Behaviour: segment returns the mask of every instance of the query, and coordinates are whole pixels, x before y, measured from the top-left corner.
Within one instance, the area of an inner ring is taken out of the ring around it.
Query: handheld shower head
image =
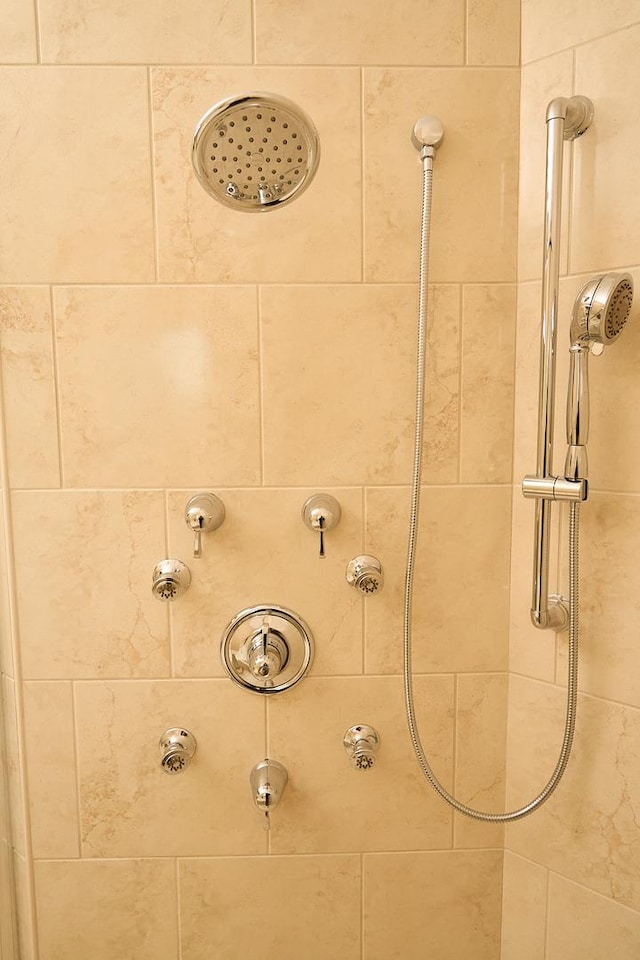
[[[596,354],[601,353],[605,346],[614,342],[621,334],[629,318],[633,297],[633,281],[628,273],[621,274],[609,273],[590,280],[583,286],[574,303],[570,332],[570,366],[566,423],[568,448],[565,464],[565,478],[569,480],[588,479],[587,443],[589,428],[589,399],[588,360],[589,350]]]
[[[590,280],[584,285],[575,300],[570,331],[571,344],[594,344],[607,345],[615,341],[622,332],[629,317],[633,296],[633,281],[629,274],[608,273]]]

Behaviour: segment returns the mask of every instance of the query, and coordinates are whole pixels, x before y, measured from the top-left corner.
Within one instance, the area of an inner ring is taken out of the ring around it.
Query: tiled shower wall
[[[575,296],[588,279],[608,271],[631,271],[636,285],[636,305],[622,337],[591,362],[590,495],[581,510],[581,679],[574,753],[561,787],[537,814],[507,829],[505,854],[503,960],[635,960],[640,954],[640,744],[640,576],[637,559],[640,536],[640,462],[637,438],[640,403],[640,314],[637,303],[640,286],[640,241],[637,158],[640,116],[637,92],[640,86],[640,7],[631,0],[609,6],[525,0],[522,9],[522,74],[519,292],[517,370],[511,657],[512,678],[508,730],[508,800],[514,806],[535,793],[549,775],[559,751],[565,704],[566,638],[535,631],[528,623],[528,604],[516,601],[528,594],[533,510],[521,497],[518,480],[535,465],[535,437],[531,431],[537,400],[536,366],[540,292],[539,203],[543,186],[544,131],[540,122],[540,106],[556,96],[587,95],[595,102],[595,120],[590,130],[567,151],[558,346],[557,470],[564,459],[564,422],[570,317]],[[566,516],[560,538],[558,588],[566,592]]]
[[[401,611],[411,465],[421,168],[409,134],[420,114],[439,113],[448,128],[437,164],[421,550],[415,597],[415,671],[423,740],[444,783],[467,801],[498,808],[503,804],[515,334],[520,5],[514,0],[404,0],[403,4],[294,0],[202,0],[135,4],[9,0],[0,41],[0,312],[8,474],[6,598],[2,666],[13,815],[13,842],[23,960],[245,960],[250,955],[311,960],[422,960],[426,939],[438,960],[498,960],[503,839],[500,830],[457,820],[421,779],[405,730],[401,677]],[[263,216],[230,212],[205,195],[189,167],[193,126],[220,98],[256,89],[285,94],[308,111],[319,129],[323,153],[315,182],[299,201]],[[317,645],[312,672],[293,690],[266,703],[225,679],[219,660],[220,631],[239,610],[264,601],[291,607],[309,623]],[[250,767],[267,755],[286,764],[291,780],[268,835],[251,801]],[[203,559],[192,559],[184,503],[198,490],[213,490],[226,503],[226,523],[205,539]],[[305,498],[323,489],[340,499],[343,520],[328,536],[326,559],[299,516]],[[187,772],[170,778],[159,769],[158,737],[176,723],[195,733],[199,751]],[[151,569],[164,556],[178,556],[192,566],[192,588],[170,607],[150,595]],[[351,768],[342,747],[343,731],[359,721],[374,724],[382,739],[379,763],[366,775]],[[365,550],[380,556],[387,577],[383,593],[364,602],[343,580],[347,560]]]

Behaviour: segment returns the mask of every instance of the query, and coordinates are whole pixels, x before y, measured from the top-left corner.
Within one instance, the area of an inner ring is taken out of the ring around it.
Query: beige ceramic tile
[[[550,875],[549,914],[546,960],[597,960],[609,956],[619,960],[635,960],[640,954],[640,913],[620,905],[553,874]]]
[[[366,69],[364,77],[366,185],[365,200],[365,278],[372,281],[416,281],[418,274],[422,171],[418,154],[410,139],[416,120],[425,113],[439,115],[445,127],[445,138],[434,165],[432,240],[430,257],[432,282],[486,282],[515,280],[519,72],[512,70],[426,68],[422,69]]]
[[[516,309],[515,287],[510,285],[490,286],[473,286],[463,287],[463,310],[460,449],[460,478],[462,482],[483,483],[509,483],[511,476],[512,464]]]
[[[640,79],[640,64],[637,53],[640,42],[640,24],[580,48],[576,55],[576,90],[587,92],[596,108],[592,127],[582,139],[585,144],[576,152],[572,204],[572,238],[570,261],[572,273],[593,270],[600,271],[603,267],[638,263],[640,202],[635,191],[627,188],[635,176],[635,158],[639,144],[640,105],[636,93]]]
[[[251,7],[249,0],[234,0],[233,4],[220,0],[196,0],[184,8],[162,0],[153,4],[134,4],[128,7],[125,15],[116,0],[98,3],[93,0],[42,0],[39,6],[39,21],[43,61],[61,63],[113,63],[214,62],[235,63],[250,62],[252,58]]]
[[[266,287],[261,293],[263,342],[265,478],[268,483],[409,483],[414,443],[417,298],[415,287],[366,285],[323,287]],[[456,286],[434,287],[431,294],[425,420],[425,482],[454,482],[457,478],[459,380],[459,294]]]
[[[76,778],[72,683],[31,682],[24,685],[25,736],[33,856],[37,858],[71,858],[79,856],[79,832]]]
[[[637,562],[637,552],[640,539],[640,501],[638,497],[605,495],[593,493],[580,510],[580,577],[582,585],[579,603],[580,627],[580,688],[594,695],[640,707],[640,654],[637,641],[637,626],[640,616],[640,575]],[[559,677],[566,676],[566,637],[559,646]],[[567,556],[567,523],[564,524],[563,555]]]
[[[460,801],[480,811],[502,813],[505,809],[505,772],[506,730],[508,699],[508,674],[462,674],[456,678],[456,702],[455,795]],[[460,848],[483,847],[502,847],[504,829],[501,825],[475,821],[464,814],[455,813],[454,846]]]
[[[502,851],[486,850],[364,855],[364,920],[365,954],[368,960],[423,960],[428,953],[440,960],[493,960],[499,952]]]
[[[258,63],[393,64],[462,64],[464,57],[464,6],[461,0],[433,0],[427,6],[418,0],[405,0],[400,17],[397,9],[382,0],[375,0],[365,5],[357,0],[329,0],[320,6],[308,0],[259,0],[256,4],[256,47]]]
[[[93,960],[122,960],[126,957],[138,960],[175,960],[177,953],[177,905],[174,861],[167,859],[148,860],[140,859],[101,861],[41,861],[36,864],[36,884],[40,949],[40,960],[89,957]]]
[[[501,946],[501,960],[543,960],[545,953],[546,914],[547,898],[547,871],[536,864],[505,851],[503,874],[502,927]]]
[[[574,0],[563,0],[562,4],[551,0],[522,0],[522,63],[547,56],[556,51],[580,44],[639,22],[640,16],[637,0],[613,0],[605,6]]]
[[[140,282],[154,278],[149,131],[146,72],[141,68],[70,68],[40,67],[36,70],[18,67],[2,71],[3,104],[0,114],[0,151],[4,159],[0,176],[0,216],[5,227],[0,247],[0,281],[7,283],[70,282]]]
[[[640,790],[640,713],[635,709],[581,695],[578,699],[577,725],[573,751],[565,776],[553,795],[535,814],[507,827],[507,848],[637,910],[640,903],[640,875],[638,871],[640,844],[637,827]],[[525,802],[541,790],[551,774],[559,752],[564,726],[566,691],[562,688],[512,676],[512,694],[510,702],[508,750],[508,802],[512,807]]]
[[[0,491],[0,674],[15,680],[16,676],[11,602],[10,597],[10,586],[7,567],[7,553],[4,500],[5,496],[4,491]]]
[[[180,862],[181,956],[184,960],[210,960],[213,956],[231,960],[243,960],[254,955],[257,949],[263,958],[319,960],[335,957],[341,960],[360,960],[360,860],[358,856],[242,858],[185,860]],[[262,918],[282,918],[282,923],[252,921],[256,909]]]
[[[469,0],[467,7],[467,52],[466,63],[476,65],[520,65],[520,0]]]
[[[271,850],[277,853],[320,853],[445,848],[451,845],[451,813],[422,776],[407,731],[401,678],[378,678],[310,680],[289,694],[269,702],[269,755],[285,764],[291,775],[283,805],[272,813]],[[453,684],[451,676],[432,678],[418,677],[415,682],[416,711],[434,767],[448,789],[452,786]],[[372,725],[381,737],[374,768],[364,771],[352,767],[342,742],[347,729],[358,724]]]
[[[507,654],[510,511],[510,487],[423,488],[414,582],[413,619],[413,661],[415,672],[499,671],[505,669]],[[373,673],[400,673],[402,668],[402,619],[410,492],[406,487],[392,490],[370,489],[367,493],[367,552],[379,557],[386,575],[384,591],[370,601],[367,615],[366,670]]]
[[[66,484],[84,486],[171,486],[187,484],[252,483],[259,477],[259,389],[255,290],[247,288],[112,287],[57,290],[55,299],[64,475]]]
[[[3,801],[0,807],[0,882],[3,895],[0,905],[0,947],[2,954],[10,960],[14,960],[17,955],[17,920],[15,900],[15,887],[12,870],[13,852],[11,848],[9,837],[8,812],[4,798],[6,798],[3,766],[5,758],[1,757],[0,762],[0,787],[3,791]]]
[[[24,771],[21,765],[19,728],[18,723],[15,682],[4,675],[1,679],[2,685],[2,714],[6,768],[8,805],[11,812],[11,846],[21,855],[25,857],[28,843],[26,832],[25,813],[22,801]]]
[[[76,697],[82,850],[84,856],[127,857],[264,853],[267,843],[262,821],[252,802],[248,776],[253,765],[265,756],[264,702],[224,680],[184,681],[77,683]],[[162,768],[158,743],[164,730],[182,725],[197,738],[196,756],[179,776],[168,776]]]
[[[16,917],[18,945],[17,950],[17,956],[22,960],[41,960],[42,955],[38,953],[38,949],[35,941],[36,937],[33,888],[31,880],[32,867],[28,861],[19,854],[14,852],[13,863],[13,875],[15,884],[17,917]]]
[[[165,555],[163,495],[156,492],[62,492],[13,493],[16,574],[18,585],[18,612],[21,634],[23,672],[26,679],[59,679],[85,677],[167,676],[169,669],[169,649],[166,608],[151,595],[151,576],[154,566]]]
[[[154,125],[160,267],[161,278],[166,281],[235,282],[306,282],[357,281],[361,279],[361,177],[360,90],[359,71],[354,68],[245,68],[154,70],[153,74]],[[220,204],[203,190],[190,167],[194,125],[216,101],[252,90],[283,94],[304,109],[317,127],[321,142],[321,159],[315,179],[303,196],[285,207],[260,214],[241,213]]]
[[[3,7],[3,29],[0,35],[0,63],[36,63],[38,58],[35,17],[35,5],[21,0],[7,0]]]
[[[10,484],[14,487],[58,487],[60,482],[56,408],[52,346],[50,294],[47,287],[0,288],[0,339],[2,359],[2,379],[8,464]]]
[[[520,156],[518,222],[518,276],[521,281],[541,277],[543,257],[546,150],[546,113],[549,102],[556,97],[570,97],[573,93],[573,56],[570,51],[526,67],[521,71],[522,79],[520,109]],[[565,142],[564,147],[562,203],[560,259],[561,272],[566,270],[567,254],[567,234],[570,207],[569,178],[572,157],[585,148],[586,136],[573,143]]]
[[[364,598],[345,583],[345,572],[348,561],[360,551],[363,538],[361,490],[324,489],[338,499],[342,512],[339,524],[325,538],[325,559],[319,559],[319,538],[302,523],[302,505],[317,489],[276,490],[215,490],[225,505],[226,517],[222,527],[203,538],[203,556],[191,561],[193,537],[184,520],[185,505],[195,490],[169,494],[170,528],[170,554],[183,558],[190,565],[193,576],[189,591],[171,610],[175,674],[183,676],[226,676],[220,657],[220,641],[226,625],[239,611],[261,604],[276,604],[296,612],[307,624],[314,639],[315,653],[311,669],[312,675],[362,673]]]

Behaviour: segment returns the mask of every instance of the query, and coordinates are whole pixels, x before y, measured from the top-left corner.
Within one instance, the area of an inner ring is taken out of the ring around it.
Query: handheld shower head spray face
[[[621,333],[629,317],[633,298],[633,279],[628,273],[623,274],[609,273],[590,280],[583,286],[576,299],[574,304],[570,334],[572,344],[600,345],[604,346],[614,342]]]

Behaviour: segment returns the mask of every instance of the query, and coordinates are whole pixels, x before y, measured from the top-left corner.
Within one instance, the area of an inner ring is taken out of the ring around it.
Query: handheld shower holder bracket
[[[542,478],[528,475],[523,478],[522,485],[522,490],[524,498],[563,501],[574,501],[579,502],[586,501],[588,496],[588,481],[584,479],[567,479],[563,477],[546,477]]]

